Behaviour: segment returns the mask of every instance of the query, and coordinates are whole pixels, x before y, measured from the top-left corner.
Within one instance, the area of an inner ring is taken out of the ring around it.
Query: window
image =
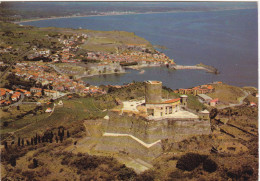
[[[169,114],[172,114],[172,107],[169,107]]]

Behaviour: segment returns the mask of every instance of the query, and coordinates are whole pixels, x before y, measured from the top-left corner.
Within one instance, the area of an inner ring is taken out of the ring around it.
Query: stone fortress
[[[173,119],[209,119],[209,112],[205,110],[199,113],[198,115],[193,113],[186,110],[187,108],[187,102],[188,96],[186,95],[181,95],[180,98],[170,99],[162,99],[162,82],[158,81],[146,81],[145,84],[145,100],[137,101],[124,101],[123,103],[123,107],[119,113],[120,114],[124,113],[128,113],[129,115],[134,114],[145,117],[146,119],[151,120]]]
[[[104,133],[95,149],[99,151],[122,152],[129,154],[142,159],[148,161],[158,156],[162,153],[162,140],[171,140],[171,142],[177,142],[192,136],[206,134],[210,134],[211,132],[209,114],[207,110],[197,113],[186,110],[188,96],[182,94],[180,98],[170,99],[162,99],[162,82],[158,81],[145,81],[145,100],[134,101],[132,100],[123,102],[122,108],[110,111],[108,117],[109,117],[104,123]]]

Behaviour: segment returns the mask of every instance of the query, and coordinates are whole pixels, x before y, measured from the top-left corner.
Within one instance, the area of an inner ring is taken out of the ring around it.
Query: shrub
[[[155,172],[151,170],[147,170],[149,171],[146,171],[142,173],[139,175],[138,176],[136,180],[137,181],[154,181],[155,179]]]
[[[191,171],[198,167],[207,157],[208,156],[202,155],[201,155],[193,153],[188,153],[184,155],[178,160],[176,167],[182,170],[189,171]]]
[[[206,171],[211,173],[216,171],[217,169],[217,165],[214,161],[210,159],[206,159],[203,163],[203,169]]]
[[[129,168],[128,168],[123,164],[120,168],[119,172],[118,177],[120,180],[130,180],[136,177],[136,174],[133,169]]]

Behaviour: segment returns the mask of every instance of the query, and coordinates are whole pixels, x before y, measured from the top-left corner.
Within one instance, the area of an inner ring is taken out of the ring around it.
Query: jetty
[[[177,65],[177,64],[169,66],[169,68],[178,70],[187,69],[191,69],[204,70],[210,73],[219,74],[219,72],[215,67],[206,65],[201,63],[200,64],[189,66],[181,65]]]

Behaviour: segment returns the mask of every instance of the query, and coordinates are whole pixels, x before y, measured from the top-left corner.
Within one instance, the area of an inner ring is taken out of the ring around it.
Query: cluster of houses
[[[202,94],[211,93],[214,91],[214,87],[210,84],[206,84],[208,85],[202,85],[191,88],[183,89],[178,89],[174,91],[175,93],[186,94],[191,94],[197,96],[198,94]],[[218,83],[221,84],[221,82]]]
[[[59,34],[58,42],[59,42],[64,46],[60,48],[62,49],[53,53],[52,53],[50,49],[44,48],[39,48],[35,46],[33,47],[29,55],[27,55],[27,58],[30,60],[37,58],[48,58],[50,61],[55,62],[74,63],[81,61],[80,59],[76,59],[75,56],[76,56],[75,53],[79,48],[79,46],[77,45],[84,43],[88,37],[88,35],[84,33],[80,34],[68,35],[65,35],[67,36]]]
[[[68,76],[64,75],[59,75],[54,71],[47,66],[36,63],[30,63],[18,63],[15,65],[15,69],[12,70],[15,75],[24,79],[25,80],[34,80],[37,82],[35,83],[40,83],[43,85],[47,85],[51,84],[52,85],[54,90],[60,91],[77,92],[82,92],[85,88],[85,83],[82,81],[75,81],[69,78]]]
[[[12,104],[10,103],[14,103],[20,100],[22,96],[22,94],[27,97],[30,97],[31,95],[31,93],[29,91],[22,89],[17,88],[15,91],[13,90],[8,89],[4,88],[0,88],[0,106],[6,106]]]
[[[159,65],[163,64],[174,63],[174,61],[168,57],[163,53],[157,52],[153,54],[140,51],[132,51],[134,52],[114,53],[113,54],[102,52],[89,52],[87,53],[87,57],[88,59],[99,60],[103,62],[111,63],[112,62],[125,62],[129,63],[132,62],[136,62],[140,65]]]
[[[51,85],[53,90],[44,92],[46,96],[47,95],[54,96],[52,95],[57,94],[58,91],[62,92],[81,93],[100,93],[104,94],[105,92],[98,87],[93,86],[91,87],[86,87],[86,83],[81,80],[74,80],[65,75],[60,75],[58,74],[47,66],[36,63],[29,62],[27,63],[18,63],[15,65],[15,69],[12,70],[15,75],[24,79],[25,80],[35,80],[37,84],[38,83],[42,84],[43,86],[46,85]],[[30,92],[35,93],[34,96],[38,97],[42,96],[41,93],[41,89],[39,88],[33,88]]]
[[[184,94],[190,94],[196,96],[198,96],[199,100],[204,103],[214,107],[219,103],[219,99],[217,98],[213,99],[207,95],[205,94],[214,92],[214,89],[213,84],[222,84],[222,82],[218,81],[220,82],[214,82],[210,84],[202,85],[191,88],[184,89],[180,89],[174,90],[175,93]]]
[[[13,50],[12,46],[9,46],[5,47],[0,47],[0,54],[5,53],[9,53],[13,51]]]

